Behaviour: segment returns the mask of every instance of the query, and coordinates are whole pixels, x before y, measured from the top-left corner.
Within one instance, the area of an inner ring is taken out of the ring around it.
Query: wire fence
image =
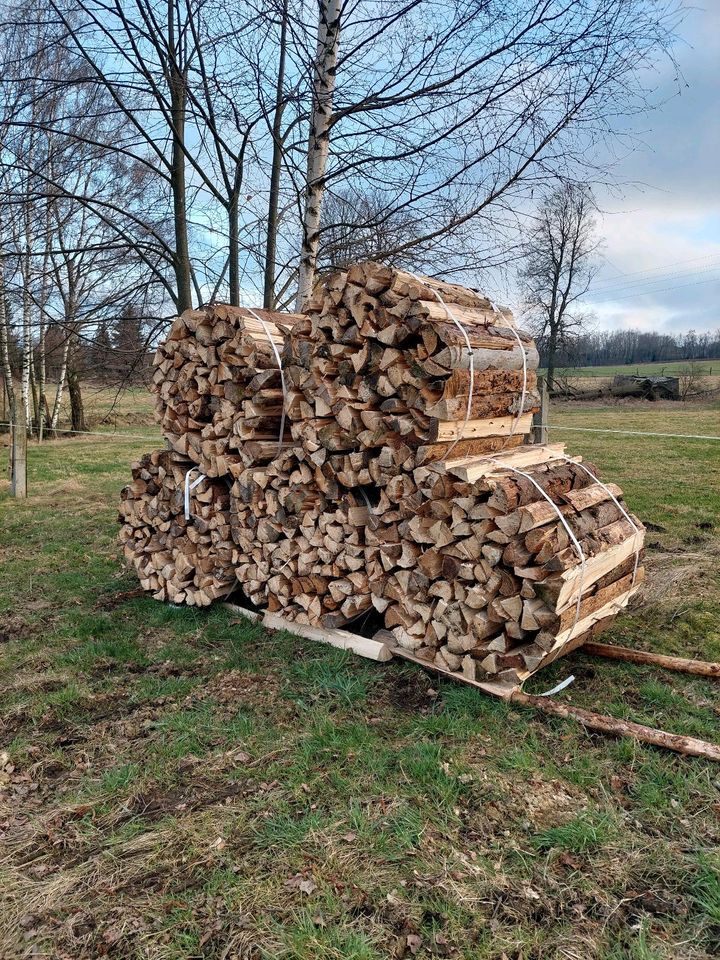
[[[610,427],[576,426],[559,422],[548,422],[547,415],[549,408],[544,405],[532,426],[532,434],[536,442],[544,442],[553,434],[569,432],[605,436],[616,436],[631,437],[665,441],[685,441],[720,442],[720,435],[712,434],[700,434],[639,430]],[[160,431],[150,429],[145,433],[127,433],[118,430],[98,431],[80,431],[62,428],[48,430],[44,438],[45,443],[52,443],[64,437],[72,437],[77,441],[86,438],[98,439],[116,443],[121,441],[165,443]],[[27,494],[27,456],[26,452],[20,454],[19,461],[16,446],[15,426],[12,421],[0,420],[0,429],[7,428],[10,435],[10,473],[12,494],[24,498]],[[32,445],[36,449],[40,446],[39,437],[29,437],[30,441],[35,441]],[[18,489],[18,471],[17,466],[20,462],[22,475]]]
[[[629,430],[613,428],[578,427],[555,422],[549,423],[533,424],[534,429],[541,428],[549,430],[562,432],[566,431],[602,434],[609,434],[642,437],[710,441],[720,441],[720,435],[685,434],[647,431]],[[110,440],[124,439],[147,440],[160,435],[149,431],[147,434],[131,434],[118,431],[78,431],[62,428],[53,431],[49,430],[45,433],[45,438],[51,438],[51,434],[56,434],[60,439],[66,435],[74,435],[82,437],[101,437]],[[6,421],[0,421],[0,427],[13,428],[12,422]]]

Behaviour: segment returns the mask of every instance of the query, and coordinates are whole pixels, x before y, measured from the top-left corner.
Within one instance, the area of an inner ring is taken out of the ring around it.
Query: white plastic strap
[[[558,507],[546,492],[532,476],[525,472],[493,458],[488,458],[503,469],[508,470],[524,477],[531,482],[545,500],[552,506],[565,529],[579,557],[581,566],[579,587],[573,626],[570,632],[570,639],[580,619],[580,611],[586,566],[586,558],[578,540]]]
[[[523,364],[523,381],[520,405],[516,416],[511,428],[510,432],[503,445],[503,449],[514,434],[520,419],[523,415],[527,391],[527,355],[521,339],[517,331],[513,325],[508,327],[517,341],[520,348]],[[494,314],[500,314],[499,309],[492,299],[488,301]]]
[[[376,531],[378,524],[378,518],[373,516],[372,511],[372,505],[364,489],[360,486],[355,488],[352,492],[358,491],[364,500],[368,509],[369,517],[371,524],[371,530]]]
[[[474,354],[466,330],[445,302],[439,291],[429,288],[444,309],[449,319],[453,322],[464,338],[468,351],[470,379],[468,401],[463,425],[458,435],[450,446],[446,451],[443,459],[447,459],[452,451],[460,440],[463,439],[466,428],[471,415],[474,387]],[[409,273],[419,284],[423,283],[422,279],[413,273]]]
[[[282,448],[286,417],[286,407],[287,393],[284,374],[281,357],[266,322],[254,309],[248,307],[244,309],[259,321],[263,328],[274,353],[280,374],[283,397],[278,444],[278,453]]]
[[[514,433],[523,414],[526,399],[527,389],[527,355],[521,339],[517,331],[513,326],[509,328],[515,337],[520,348],[523,364],[523,381],[520,405],[516,416],[507,439],[504,443],[507,443]]]
[[[575,680],[575,676],[571,674],[565,679],[552,688],[542,693],[536,694],[537,696],[544,697],[548,697],[560,692],[571,684]]]
[[[635,560],[631,588],[632,589],[635,585],[639,563],[640,551],[640,544],[639,539],[641,531],[633,520],[631,516],[614,495],[607,485],[601,481],[584,465],[563,454],[563,459],[574,464],[581,469],[596,483],[603,488],[630,524],[634,530],[635,548]]]
[[[190,494],[206,477],[204,474],[200,473],[198,477],[190,484],[190,475],[196,470],[200,469],[197,467],[191,467],[187,472],[185,476],[184,495],[184,513],[186,521],[191,519],[190,502]]]

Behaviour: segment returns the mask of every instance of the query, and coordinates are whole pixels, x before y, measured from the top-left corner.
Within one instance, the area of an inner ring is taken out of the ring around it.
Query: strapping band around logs
[[[562,454],[563,459],[574,464],[581,469],[596,483],[606,492],[617,507],[634,530],[635,552],[635,559],[632,578],[631,589],[635,587],[640,556],[640,530],[629,513],[622,505],[606,484],[599,480],[595,474],[581,463],[566,455]]]
[[[199,468],[195,467],[191,467],[187,472],[185,476],[184,489],[184,515],[186,520],[191,520],[190,497],[191,492],[206,478],[205,474],[200,473],[200,475],[190,484],[190,477],[193,472]]]
[[[254,309],[247,307],[246,309],[262,326],[275,356],[280,376],[283,398],[278,441],[278,453],[282,450],[286,417],[287,392],[283,367],[281,357],[276,345],[264,320]]]
[[[523,366],[523,382],[520,402],[518,410],[508,436],[503,446],[506,446],[510,439],[514,434],[524,411],[527,391],[527,356],[521,339],[517,331],[514,327],[509,327],[517,341],[521,351]],[[496,309],[494,304],[491,305]]]
[[[552,507],[566,530],[580,561],[580,575],[574,623],[570,633],[572,635],[580,619],[580,613],[586,566],[586,559],[580,543],[558,507],[538,482],[528,473],[490,457],[489,459],[503,469],[511,471],[526,478]]]

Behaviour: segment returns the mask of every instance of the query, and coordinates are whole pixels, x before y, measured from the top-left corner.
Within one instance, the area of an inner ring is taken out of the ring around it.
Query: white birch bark
[[[340,20],[342,9],[342,0],[320,0],[317,54],[314,68],[311,117],[307,156],[307,169],[303,211],[303,231],[296,304],[296,310],[301,312],[310,296],[316,272],[322,202],[325,189],[325,175],[329,153],[333,97],[335,92],[337,58],[340,35]]]
[[[51,420],[50,430],[53,432],[57,430],[59,419],[64,387],[67,371],[70,342],[70,337],[67,336],[63,345],[60,369],[56,388]]]
[[[32,360],[31,304],[30,295],[30,257],[29,250],[27,246],[21,258],[22,296],[22,348],[21,371],[21,401],[25,415],[25,423],[29,426],[32,420],[30,410],[30,371]]]
[[[16,398],[9,352],[9,318],[6,306],[4,279],[4,261],[0,260],[0,360],[2,364],[3,376],[5,382],[3,388],[6,392],[8,397],[9,417],[11,423],[15,423],[16,411]]]

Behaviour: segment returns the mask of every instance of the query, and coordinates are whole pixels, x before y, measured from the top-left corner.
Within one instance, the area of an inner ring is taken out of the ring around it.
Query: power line
[[[688,435],[653,432],[598,428],[571,427],[560,424],[546,424],[540,424],[541,427],[556,430],[567,430],[575,432],[586,432],[606,434],[619,434],[632,436],[653,437],[700,440],[720,441],[720,436],[704,435]]]
[[[153,439],[158,435],[149,433],[146,435],[137,435],[114,432],[101,432],[81,431],[71,430],[60,427],[52,428],[46,427],[44,430],[44,436],[55,433],[60,434],[71,434],[90,437],[101,437],[116,440],[141,440],[145,441]],[[7,427],[14,428],[13,421],[0,421],[0,427]]]
[[[637,287],[653,285],[675,279],[680,279],[710,272],[720,269],[720,261],[719,263],[696,268],[675,273],[662,274],[654,278],[641,278],[624,284],[603,286],[599,290],[593,286],[592,289],[602,294],[620,292]]]
[[[677,261],[653,268],[648,268],[641,270],[622,273],[617,277],[599,281],[600,284],[609,284],[618,283],[622,284],[625,278],[661,271],[665,271],[684,264],[701,262],[701,261],[718,259],[719,254],[709,254],[701,257],[691,258]]]
[[[620,301],[643,296],[656,295],[687,287],[699,285],[707,283],[720,282],[720,277],[714,277],[706,280],[701,280],[689,283],[675,285],[658,290],[651,290],[633,294],[617,296],[613,296],[596,299],[590,296],[590,302],[599,303]]]

